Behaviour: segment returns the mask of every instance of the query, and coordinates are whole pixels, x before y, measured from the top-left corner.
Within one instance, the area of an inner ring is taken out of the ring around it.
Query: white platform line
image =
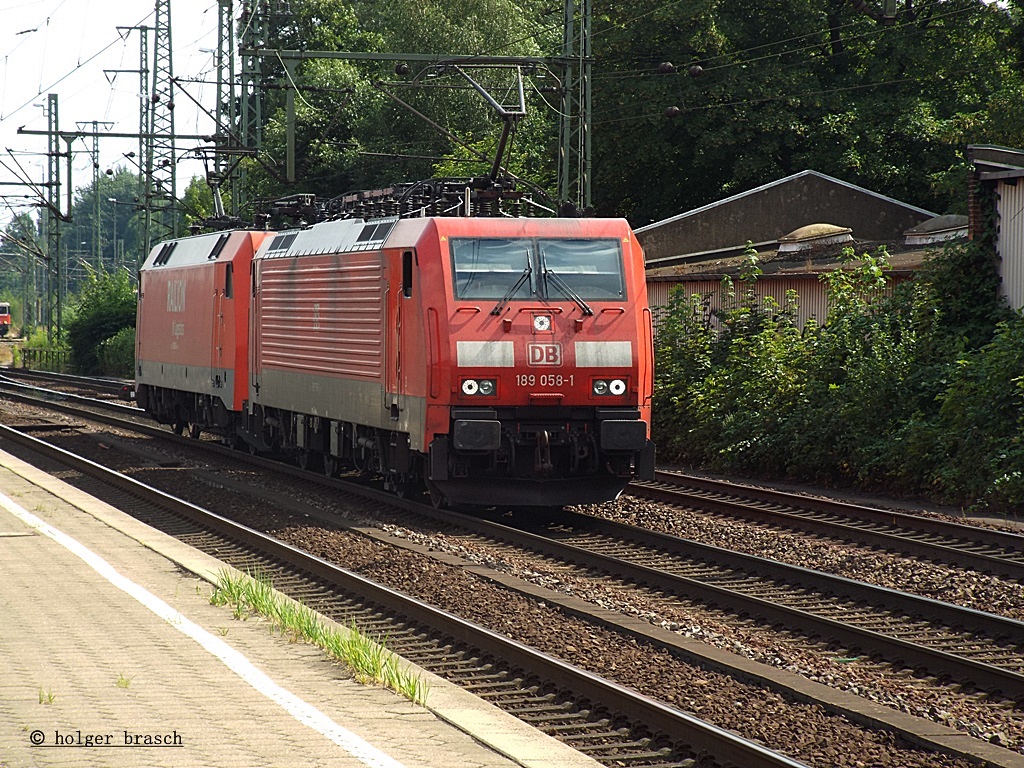
[[[82,560],[107,580],[194,641],[218,659],[253,688],[276,703],[300,722],[320,733],[368,766],[375,768],[405,768],[402,764],[334,721],[324,713],[274,682],[243,655],[223,641],[188,619],[155,595],[119,573],[111,564],[76,540],[27,511],[8,497],[0,493],[0,505],[33,529],[55,541]]]

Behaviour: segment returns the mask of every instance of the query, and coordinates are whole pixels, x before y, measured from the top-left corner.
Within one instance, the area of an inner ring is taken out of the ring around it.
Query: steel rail
[[[691,578],[675,575],[576,547],[506,525],[447,510],[439,510],[367,488],[359,492],[383,502],[415,511],[428,517],[450,523],[454,520],[468,530],[577,563],[598,571],[616,573],[626,579],[713,604],[726,606],[733,612],[754,614],[769,622],[802,627],[805,634],[819,634],[852,649],[859,648],[882,654],[891,661],[935,675],[973,684],[984,691],[998,691],[1011,700],[1024,700],[1024,675],[891,636],[838,621]],[[698,557],[735,569],[765,573],[788,583],[798,579],[815,584],[830,583],[834,592],[912,615],[930,615],[952,627],[970,627],[986,633],[993,638],[1011,638],[1016,644],[1024,643],[1024,623],[895,590],[887,589],[817,571],[731,551],[610,521],[564,513],[576,521],[575,526],[592,528],[599,523],[614,535],[630,539],[653,548],[669,550],[685,548],[687,557]],[[95,414],[96,420],[166,438],[176,437],[209,450],[237,456],[237,452],[226,447],[172,435],[168,430],[121,420],[104,414]],[[257,457],[245,458],[290,474],[309,475],[289,465]],[[45,401],[44,405],[73,413],[81,413],[72,406]],[[106,408],[105,400],[91,403]]]
[[[134,391],[134,381],[104,377],[90,377],[64,373],[21,368],[6,368],[1,370],[4,376],[16,379],[39,379],[76,386],[91,387],[108,391],[121,393],[127,387]]]
[[[455,512],[427,510],[423,513],[449,522],[455,520],[468,530],[577,564],[602,574],[611,574],[665,592],[724,607],[734,613],[755,615],[768,622],[799,628],[807,634],[823,636],[845,646],[882,654],[890,660],[941,677],[946,676],[960,683],[971,683],[983,690],[1002,693],[1007,698],[1024,701],[1024,674],[849,624],[692,578],[673,574],[562,542],[549,536]],[[589,516],[564,513],[560,519],[582,530],[601,528],[611,536],[637,542],[645,546],[791,583],[809,584],[826,593],[841,595],[915,616],[930,616],[952,627],[969,627],[996,639],[1007,638],[1018,644],[1024,643],[1024,623],[1015,620],[818,571],[732,551]]]
[[[634,482],[627,488],[630,494],[663,502],[688,506],[743,518],[772,522],[784,521],[793,527],[834,538],[838,535],[901,553],[909,553],[923,558],[969,567],[981,573],[988,573],[1024,582],[1024,535],[871,507],[777,491],[659,471],[654,482]],[[680,484],[711,493],[726,494],[737,497],[733,499],[715,498],[677,488]],[[944,543],[922,540],[909,534],[918,533],[941,537]],[[883,526],[891,530],[902,529],[908,533],[878,531],[864,524]],[[845,518],[842,522],[811,516],[817,513]],[[1000,550],[1004,555],[975,551],[979,547]],[[786,507],[770,509],[754,505],[751,501]]]
[[[315,576],[338,589],[360,595],[412,621],[425,624],[450,637],[554,681],[559,685],[665,734],[674,743],[687,745],[696,754],[713,755],[720,763],[748,768],[809,768],[802,763],[610,681],[604,679],[440,609],[431,606],[253,529],[175,497],[4,425],[0,425],[0,445],[6,439],[70,466],[120,490],[165,508]]]

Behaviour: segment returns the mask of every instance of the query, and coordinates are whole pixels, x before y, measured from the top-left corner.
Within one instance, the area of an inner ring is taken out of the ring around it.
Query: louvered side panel
[[[261,275],[262,315],[260,319],[262,368],[311,374],[325,374],[382,382],[384,374],[385,344],[383,267],[380,252],[275,259],[264,262]]]

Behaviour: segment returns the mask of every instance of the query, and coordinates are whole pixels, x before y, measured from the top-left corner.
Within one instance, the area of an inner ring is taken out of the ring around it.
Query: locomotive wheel
[[[192,439],[199,439],[202,431],[202,427],[198,424],[192,423],[188,425],[189,437]]]
[[[328,455],[324,455],[322,467],[324,473],[327,477],[332,478],[337,476],[339,468],[339,462],[335,457]]]
[[[445,503],[445,498],[443,494],[433,489],[429,489],[429,495],[432,506],[436,509],[439,509],[443,507]]]
[[[393,487],[395,495],[403,499],[408,497],[412,483],[407,475],[399,474],[395,474],[393,480]]]
[[[308,450],[302,449],[297,455],[297,462],[300,468],[307,471],[319,471],[323,468],[322,455],[318,451],[312,450]]]
[[[172,432],[176,435],[180,436],[185,432],[186,423],[182,421],[172,423]]]

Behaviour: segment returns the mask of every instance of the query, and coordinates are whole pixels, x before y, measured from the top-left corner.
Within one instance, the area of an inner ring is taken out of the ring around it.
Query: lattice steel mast
[[[48,341],[53,341],[60,338],[62,323],[62,313],[63,275],[60,247],[61,236],[60,229],[60,147],[58,111],[58,94],[50,93],[47,98],[48,142],[47,158],[48,174],[46,192],[46,209],[44,219],[46,250],[46,319]]]
[[[238,163],[232,160],[231,150],[238,149],[235,138],[237,129],[236,80],[235,53],[234,0],[218,0],[218,44],[215,63],[217,78],[217,99],[215,111],[216,129],[216,152],[214,166],[214,178],[210,180],[214,195],[215,214],[223,217],[220,191],[225,188],[230,196],[230,215],[237,218],[239,207]]]
[[[590,171],[591,149],[591,75],[592,65],[591,34],[592,0],[565,0],[564,11],[563,56],[564,70],[560,125],[560,147],[558,171],[558,199],[560,203],[571,203],[580,212],[591,205],[591,180]]]
[[[152,84],[149,108],[148,146],[145,161],[146,176],[149,181],[146,197],[146,253],[151,246],[154,235],[160,239],[179,236],[179,227],[176,194],[176,169],[170,0],[156,0],[153,53]]]

